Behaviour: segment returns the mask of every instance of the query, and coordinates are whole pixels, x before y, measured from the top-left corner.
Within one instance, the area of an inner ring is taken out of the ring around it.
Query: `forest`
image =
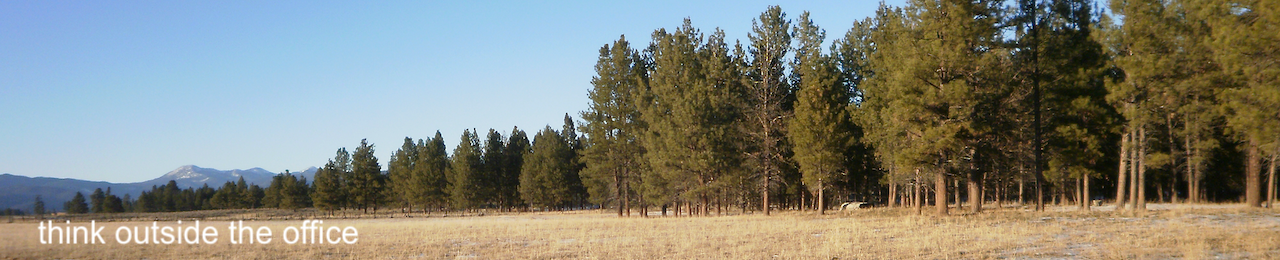
[[[820,213],[852,200],[890,207],[914,207],[920,213],[931,204],[938,215],[953,210],[981,211],[985,203],[1027,205],[1039,210],[1050,204],[1076,206],[1085,211],[1098,202],[1114,203],[1118,210],[1145,210],[1147,203],[1242,202],[1253,207],[1270,207],[1276,196],[1276,172],[1280,149],[1280,2],[1256,0],[1112,0],[1106,3],[1086,0],[1016,1],[911,0],[904,6],[881,5],[874,16],[855,22],[849,31],[831,37],[804,12],[793,17],[773,5],[753,19],[747,39],[731,39],[720,29],[702,30],[687,17],[679,27],[655,29],[647,43],[632,44],[624,35],[600,48],[587,109],[574,118],[568,114],[559,130],[547,125],[532,137],[517,127],[508,132],[466,130],[450,152],[439,132],[429,139],[406,138],[383,168],[365,140],[352,153],[342,148],[317,172],[312,182],[285,173],[266,187],[229,182],[220,188],[156,187],[136,198],[111,199],[110,191],[93,193],[90,205],[78,194],[77,212],[168,211],[231,208],[315,208],[326,211],[396,209],[407,212],[475,210],[534,211],[600,208],[615,210],[619,216],[650,213],[700,215],[809,209]]]

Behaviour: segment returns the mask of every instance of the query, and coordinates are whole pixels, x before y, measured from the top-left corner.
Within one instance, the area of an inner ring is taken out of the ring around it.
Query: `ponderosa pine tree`
[[[1280,48],[1275,47],[1280,38],[1275,32],[1280,26],[1280,5],[1274,1],[1244,0],[1228,1],[1187,1],[1196,4],[1198,16],[1208,20],[1208,25],[1212,28],[1208,43],[1214,50],[1214,58],[1222,67],[1226,79],[1231,87],[1220,92],[1220,104],[1225,112],[1227,125],[1235,137],[1244,142],[1244,147],[1247,156],[1245,166],[1245,203],[1253,207],[1262,206],[1262,157],[1269,155],[1270,160],[1267,201],[1275,200],[1275,169],[1280,157],[1280,109],[1273,109],[1280,106],[1280,65],[1275,61],[1280,60]]]
[[[454,207],[460,209],[471,209],[480,205],[482,196],[481,191],[483,169],[482,154],[478,137],[469,129],[463,131],[460,142],[453,151],[450,164],[452,172],[449,178],[449,194]]]
[[[45,204],[43,200],[41,195],[37,195],[34,200],[33,205],[33,211],[32,209],[33,214],[38,215],[36,216],[41,216],[45,214]]]
[[[349,197],[356,207],[367,213],[369,209],[373,209],[376,213],[377,208],[383,200],[386,176],[381,172],[381,167],[374,153],[374,146],[368,143],[366,139],[362,139],[361,144],[352,154],[352,174],[353,178],[349,180],[348,191]]]
[[[570,171],[564,173],[569,192],[568,202],[583,204],[587,200],[589,195],[584,185],[580,174],[585,167],[581,158],[584,147],[586,136],[581,136],[577,134],[577,128],[574,120],[567,112],[564,117],[564,123],[560,132],[561,136],[569,146],[572,154],[568,159],[572,167]],[[525,150],[529,149],[527,144]]]
[[[751,168],[760,182],[761,208],[767,216],[770,212],[770,191],[773,184],[780,181],[782,165],[787,163],[784,149],[786,121],[791,112],[790,108],[794,98],[794,88],[789,84],[785,60],[792,47],[791,25],[785,14],[779,6],[771,6],[754,21],[752,31],[748,36],[750,43],[748,51],[751,57],[748,74],[751,81],[747,86],[746,102],[743,107],[744,120],[748,121],[744,125],[744,133],[751,138],[747,145]]]
[[[503,162],[502,169],[499,183],[503,190],[500,194],[505,207],[512,208],[524,205],[528,202],[523,200],[520,193],[520,179],[524,158],[531,150],[531,145],[526,133],[517,127],[513,127],[503,151],[505,158]]]
[[[804,184],[816,195],[819,214],[825,213],[826,205],[826,197],[824,192],[840,174],[848,174],[845,164],[845,152],[853,141],[851,133],[852,127],[846,109],[850,102],[850,93],[844,84],[842,76],[837,65],[831,57],[822,53],[822,45],[826,33],[809,19],[809,13],[805,12],[800,16],[794,29],[798,44],[793,74],[797,76],[799,89],[793,117],[789,121],[787,135],[794,144],[795,159],[803,175]]]
[[[262,200],[263,207],[285,209],[297,209],[311,206],[310,199],[308,196],[309,187],[305,177],[295,176],[287,170],[284,173],[273,176],[272,181],[265,190],[265,195]]]
[[[1070,189],[1071,184],[1076,184],[1074,196],[1082,210],[1088,210],[1092,178],[1099,177],[1104,158],[1103,148],[1107,140],[1112,140],[1118,116],[1106,101],[1107,90],[1104,83],[1108,72],[1106,54],[1094,33],[1099,27],[1091,1],[1073,0],[1053,0],[1042,4],[1038,1],[1024,1],[1020,8],[1037,10],[1020,10],[1020,16],[1014,17],[1020,29],[1016,45],[1020,46],[1015,63],[1021,68],[1019,77],[1026,89],[1039,88],[1039,101],[1034,99],[1043,118],[1037,127],[1044,132],[1041,148],[1047,155],[1048,171],[1042,173],[1046,182],[1057,184],[1059,192]]]
[[[419,171],[416,170],[416,163],[420,161],[417,145],[411,137],[405,137],[404,142],[399,150],[395,151],[389,161],[387,175],[389,181],[388,186],[391,195],[390,200],[406,208],[412,213],[414,203],[416,202],[414,198],[419,195],[416,191],[423,190],[417,186],[416,175]]]
[[[414,169],[416,178],[415,183],[416,189],[414,198],[422,205],[437,209],[449,206],[449,176],[451,176],[450,163],[445,144],[441,134],[438,130],[434,136],[423,144],[420,140],[418,147],[418,161]]]
[[[70,200],[64,203],[64,210],[69,214],[81,214],[89,212],[89,207],[83,194],[78,191],[75,196]]]
[[[317,209],[331,212],[340,208],[344,205],[346,189],[345,190],[342,169],[336,161],[343,158],[350,158],[344,148],[338,150],[335,159],[330,159],[323,168],[317,170],[314,176],[313,189],[311,193],[311,199]]]
[[[521,197],[532,207],[546,209],[563,206],[570,198],[569,180],[565,178],[567,173],[573,170],[574,164],[573,157],[575,157],[571,148],[564,137],[547,126],[535,135],[532,151],[525,156],[521,172],[519,189]]]
[[[977,110],[989,92],[998,87],[998,82],[992,82],[984,73],[986,68],[992,67],[997,57],[991,51],[998,47],[999,34],[998,23],[1001,10],[998,1],[910,1],[904,13],[905,26],[892,45],[877,45],[878,51],[890,47],[890,55],[900,58],[901,68],[887,70],[883,74],[878,70],[876,76],[885,76],[886,92],[882,94],[890,100],[886,112],[893,118],[885,121],[898,121],[908,137],[894,161],[898,167],[916,168],[933,177],[937,214],[947,214],[947,177],[963,164],[966,155],[972,154],[975,143],[972,135],[975,122],[974,116],[987,111]]]
[[[89,197],[90,209],[92,213],[104,213],[104,203],[106,199],[105,192],[101,188],[97,188]]]
[[[1123,72],[1123,82],[1109,85],[1110,94],[1108,98],[1129,122],[1125,127],[1129,142],[1129,175],[1128,199],[1136,210],[1146,210],[1146,173],[1148,168],[1168,162],[1169,155],[1149,148],[1153,141],[1149,129],[1154,130],[1167,114],[1160,99],[1165,87],[1175,84],[1181,73],[1177,68],[1178,47],[1175,40],[1177,28],[1165,2],[1152,0],[1128,1],[1113,1],[1110,6],[1114,13],[1123,16],[1124,22],[1116,38],[1120,41],[1115,62]],[[1154,163],[1147,159],[1156,159]]]
[[[503,199],[509,199],[504,196],[510,188],[513,193],[517,187],[504,187],[502,178],[505,174],[507,157],[504,153],[506,149],[505,139],[502,134],[493,129],[489,129],[488,133],[482,147],[482,173],[479,177],[482,191],[478,194],[482,204],[488,204],[496,206],[500,209],[504,208],[508,202]]]
[[[580,115],[585,122],[580,128],[588,137],[581,155],[581,161],[585,167],[581,172],[582,181],[593,203],[604,205],[615,201],[618,217],[623,215],[628,195],[632,193],[631,184],[639,179],[646,152],[640,143],[640,138],[648,129],[641,117],[639,106],[647,102],[647,73],[644,61],[636,50],[632,49],[624,36],[610,45],[601,48],[595,68],[597,75],[592,78],[593,89],[587,95],[592,101],[589,108]],[[661,203],[667,194],[656,191],[650,201]]]
[[[866,56],[865,67],[861,69],[865,76],[860,78],[861,102],[856,103],[851,114],[856,122],[865,128],[864,141],[875,148],[874,155],[886,172],[883,183],[890,185],[890,206],[896,203],[920,205],[911,202],[923,181],[914,164],[897,162],[901,156],[902,148],[911,143],[919,140],[918,135],[909,135],[907,129],[907,121],[897,120],[902,115],[895,111],[903,101],[899,99],[894,87],[900,80],[901,75],[893,73],[899,70],[899,61],[905,58],[911,49],[906,45],[909,39],[907,34],[910,28],[903,9],[890,7],[882,3],[875,16],[858,22],[851,30],[853,37],[847,37],[850,46],[862,39],[867,42],[858,45],[871,47],[862,49],[863,54],[849,53],[844,60],[851,60],[851,57]],[[867,28],[863,31],[855,31],[860,28]]]
[[[704,35],[685,18],[684,24],[672,33],[661,28],[653,33],[653,42],[647,53],[652,59],[650,88],[652,100],[641,107],[642,119],[650,125],[643,142],[649,164],[670,186],[677,198],[697,203],[696,207],[691,205],[691,212],[709,213],[714,193],[720,188],[720,177],[740,171],[740,154],[737,144],[736,104],[740,103],[744,94],[740,71],[724,40],[724,34],[719,29],[704,41]]]

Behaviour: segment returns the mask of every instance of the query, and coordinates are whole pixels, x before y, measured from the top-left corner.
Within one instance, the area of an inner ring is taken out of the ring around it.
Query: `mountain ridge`
[[[216,188],[229,181],[234,182],[243,177],[246,183],[265,187],[269,185],[273,176],[283,173],[274,173],[258,167],[247,169],[220,170],[212,168],[204,168],[194,165],[183,165],[154,179],[130,183],[115,183],[103,181],[92,181],[72,178],[30,177],[8,173],[0,174],[0,208],[12,208],[30,212],[34,204],[35,196],[40,195],[45,204],[46,210],[62,211],[63,203],[73,198],[76,192],[82,192],[86,197],[99,187],[121,197],[128,195],[134,199],[143,191],[149,190],[154,186],[162,186],[172,180],[181,188],[198,188],[205,185]],[[303,177],[311,181],[318,168],[311,167],[301,172],[291,172],[291,174]]]

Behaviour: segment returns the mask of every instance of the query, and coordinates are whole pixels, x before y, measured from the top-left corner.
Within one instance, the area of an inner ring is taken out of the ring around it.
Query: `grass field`
[[[811,212],[782,212],[773,216],[747,215],[684,217],[619,218],[604,211],[492,214],[481,216],[407,216],[390,212],[378,218],[325,219],[324,225],[353,226],[360,231],[357,244],[290,245],[277,241],[267,245],[227,244],[227,219],[277,219],[246,221],[245,225],[266,225],[279,233],[285,226],[300,225],[301,217],[289,220],[290,215],[273,211],[215,212],[203,215],[145,214],[98,224],[107,226],[104,236],[109,236],[117,226],[151,226],[150,218],[173,226],[172,218],[204,218],[203,224],[219,228],[220,241],[213,245],[120,245],[110,237],[105,245],[40,245],[36,223],[25,219],[0,225],[0,258],[159,259],[189,258],[288,259],[437,259],[452,258],[502,259],[515,258],[672,259],[743,258],[823,259],[1072,258],[1109,259],[1153,258],[1225,258],[1280,259],[1280,211],[1245,208],[1241,205],[1214,205],[1192,206],[1153,204],[1153,210],[1138,215],[1112,212],[1106,206],[1089,213],[1071,211],[1067,208],[1052,208],[1047,212],[1030,212],[1020,209],[990,210],[980,214],[956,214],[946,217],[916,216],[913,210],[879,208],[817,216]]]

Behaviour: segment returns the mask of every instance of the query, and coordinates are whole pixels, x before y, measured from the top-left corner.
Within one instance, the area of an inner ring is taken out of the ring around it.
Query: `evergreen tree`
[[[853,140],[850,131],[852,127],[845,109],[850,102],[849,92],[843,83],[839,69],[830,56],[824,55],[821,46],[826,34],[809,19],[809,13],[805,12],[801,15],[795,28],[798,44],[793,75],[799,75],[799,88],[794,114],[789,123],[788,135],[795,144],[795,158],[803,175],[804,184],[814,193],[818,194],[818,208],[821,215],[826,209],[824,192],[840,174],[848,174],[845,164],[845,152]]]
[[[420,204],[437,208],[449,206],[450,186],[449,180],[451,175],[449,156],[446,152],[447,148],[439,131],[437,131],[434,137],[425,143],[418,144],[418,157],[419,161],[416,165],[415,170],[420,173],[414,175],[420,177],[416,181],[419,188],[417,190],[419,195],[414,197],[421,200]]]
[[[502,153],[506,156],[503,166],[500,184],[504,192],[500,193],[502,201],[506,202],[505,207],[516,207],[527,203],[520,194],[520,181],[524,157],[531,152],[531,145],[526,133],[517,127],[513,127],[512,131],[506,143],[505,149]]]
[[[373,145],[369,144],[366,139],[362,139],[361,144],[352,154],[352,179],[349,181],[348,192],[351,201],[359,208],[367,213],[370,208],[376,211],[378,206],[383,200],[386,176],[381,172],[381,166],[374,154],[374,149]]]
[[[460,209],[471,209],[480,205],[482,196],[481,176],[483,170],[482,155],[479,142],[478,137],[469,130],[464,130],[460,142],[453,151],[450,164],[452,172],[449,178],[449,193],[454,207]]]
[[[301,177],[291,174],[287,169],[284,173],[273,176],[272,181],[266,190],[262,205],[263,207],[284,209],[297,209],[311,206],[310,200],[308,196],[309,189],[305,177]]]
[[[75,196],[69,201],[64,204],[64,210],[69,214],[81,214],[89,212],[89,207],[83,194],[78,191]]]
[[[781,181],[779,177],[784,164],[788,164],[784,149],[786,119],[792,113],[789,108],[794,101],[794,90],[787,80],[785,59],[792,48],[791,25],[784,12],[777,6],[770,6],[757,20],[753,19],[752,31],[748,36],[750,43],[749,51],[751,56],[749,76],[751,83],[747,85],[746,104],[743,109],[747,122],[744,126],[744,131],[751,140],[748,144],[749,163],[760,181],[761,203],[763,210],[767,216],[770,211],[770,188],[772,184]]]
[[[581,118],[586,122],[581,127],[584,134],[589,136],[581,153],[581,161],[585,166],[581,173],[582,181],[593,203],[604,205],[615,201],[618,215],[623,216],[628,195],[632,193],[631,184],[639,179],[644,159],[644,149],[640,143],[640,138],[646,131],[647,126],[641,117],[639,106],[648,102],[646,65],[638,52],[631,48],[624,36],[612,44],[601,47],[595,69],[597,74],[592,80],[593,89],[587,94],[592,101],[588,110],[581,113]],[[653,191],[651,200],[656,202],[668,194]]]
[[[407,207],[410,212],[412,212],[414,200],[417,191],[422,189],[418,185],[416,174],[420,172],[416,168],[419,161],[417,145],[412,138],[405,137],[403,146],[393,154],[388,164],[388,170],[389,186],[393,200],[402,206]]]
[[[1174,38],[1178,29],[1165,1],[1139,1],[1111,1],[1111,9],[1117,14],[1123,16],[1124,24],[1118,33],[1119,47],[1115,60],[1123,75],[1123,82],[1110,85],[1110,99],[1128,122],[1125,129],[1129,142],[1127,150],[1132,153],[1126,159],[1133,168],[1129,172],[1129,197],[1134,209],[1145,210],[1147,169],[1170,163],[1169,154],[1150,148],[1154,141],[1156,128],[1170,112],[1161,97],[1172,94],[1168,87],[1183,75],[1176,69],[1178,47]]]
[[[1205,18],[1212,29],[1208,42],[1214,51],[1213,59],[1221,65],[1228,84],[1223,84],[1231,87],[1220,92],[1221,106],[1226,113],[1226,124],[1237,139],[1243,141],[1246,156],[1245,171],[1245,203],[1253,207],[1262,206],[1264,200],[1261,173],[1262,156],[1270,155],[1269,179],[1267,183],[1267,204],[1276,197],[1275,169],[1280,157],[1280,111],[1271,108],[1280,107],[1280,64],[1274,61],[1280,60],[1280,48],[1276,48],[1276,42],[1280,42],[1280,36],[1275,33],[1280,24],[1280,4],[1271,1],[1243,0],[1239,1],[1189,1],[1197,4],[1199,17]]]
[[[43,215],[46,213],[45,210],[45,204],[41,196],[37,195],[35,198],[32,212],[37,215]]]
[[[911,48],[907,46],[910,26],[907,21],[905,12],[900,8],[894,8],[881,4],[874,17],[860,21],[851,30],[853,37],[846,46],[872,46],[868,48],[863,48],[861,53],[852,52],[853,48],[846,48],[849,52],[842,51],[842,63],[855,63],[854,57],[864,56],[866,60],[861,70],[865,76],[855,78],[862,93],[852,112],[855,121],[866,130],[863,140],[875,148],[874,155],[886,172],[882,182],[890,186],[890,206],[907,201],[907,198],[916,198],[923,180],[915,166],[908,162],[897,160],[903,157],[902,149],[912,142],[918,141],[918,136],[908,135],[907,121],[897,119],[904,115],[894,109],[904,107],[893,87],[900,81],[898,61],[904,60]],[[864,39],[865,43],[855,45],[859,39]],[[910,193],[904,188],[913,188]],[[898,190],[901,185],[904,189]]]
[[[90,200],[91,210],[92,213],[102,213],[105,211],[104,204],[106,197],[105,192],[101,188],[97,188],[90,196]]]
[[[723,32],[718,30],[704,41],[704,35],[686,19],[680,28],[672,32],[661,29],[653,33],[653,43],[649,50],[652,60],[650,88],[652,100],[641,106],[641,116],[650,125],[643,142],[649,164],[669,186],[677,198],[697,203],[695,211],[704,214],[709,212],[714,193],[719,189],[721,177],[739,169],[740,153],[737,144],[736,104],[740,104],[744,93],[740,72],[724,41]]]
[[[533,207],[546,208],[561,206],[570,198],[569,181],[565,177],[565,173],[570,172],[574,166],[573,153],[570,146],[561,135],[553,130],[548,126],[536,134],[533,143],[532,152],[528,153],[523,163],[519,189],[522,198]]]
[[[564,172],[565,185],[567,185],[568,193],[566,200],[568,202],[584,203],[588,198],[589,194],[584,185],[580,175],[585,166],[582,161],[581,156],[584,146],[584,141],[585,137],[577,134],[577,128],[573,118],[566,113],[564,119],[564,123],[560,135],[570,147],[570,155],[566,159],[572,166],[569,171]]]
[[[480,186],[483,190],[479,193],[482,203],[495,205],[501,208],[505,208],[510,202],[505,199],[514,199],[504,196],[510,193],[517,193],[513,190],[508,190],[508,188],[513,189],[517,187],[506,187],[504,178],[506,175],[508,156],[504,153],[506,149],[505,139],[502,134],[493,129],[489,129],[483,148],[482,161],[483,168],[480,178]]]
[[[314,189],[310,195],[315,207],[321,210],[330,211],[336,210],[340,208],[344,199],[345,190],[343,187],[343,182],[341,172],[334,160],[330,160],[323,168],[318,169],[314,176]],[[342,154],[346,153],[344,149],[340,149],[337,153]]]

